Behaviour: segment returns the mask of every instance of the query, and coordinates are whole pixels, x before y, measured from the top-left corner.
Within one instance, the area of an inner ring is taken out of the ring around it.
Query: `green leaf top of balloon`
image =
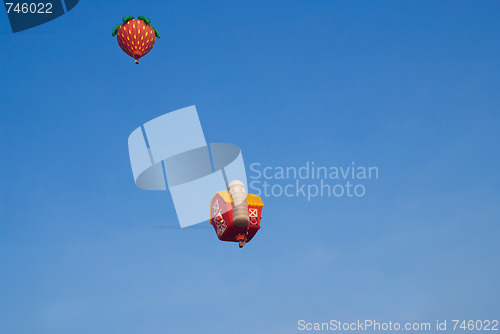
[[[154,26],[149,23],[151,23],[151,19],[147,17],[143,16],[139,16],[138,19],[144,21],[146,24],[147,25],[151,26],[155,33],[156,38],[160,38],[160,35],[158,31]],[[134,17],[130,15],[129,15],[122,18],[123,23],[127,23],[129,21],[134,19]],[[114,28],[112,32],[112,36],[114,36],[116,35],[119,28],[120,28],[121,24],[119,24]]]
[[[116,35],[119,28],[120,28],[121,24],[119,24],[113,29],[112,36],[115,36]]]
[[[126,16],[122,18],[123,23],[126,23],[131,20],[135,18],[134,17],[130,15]]]
[[[144,21],[147,25],[151,26],[155,33],[155,36],[158,38],[160,38],[160,35],[158,31],[154,26],[149,23],[151,23],[151,19],[147,17],[143,16],[139,16],[138,19]]]
[[[147,24],[150,24],[151,23],[151,19],[147,17],[143,16],[139,16],[138,19],[143,21]]]
[[[150,25],[153,29],[155,33],[155,36],[158,38],[160,38],[160,35],[158,31],[154,26]]]

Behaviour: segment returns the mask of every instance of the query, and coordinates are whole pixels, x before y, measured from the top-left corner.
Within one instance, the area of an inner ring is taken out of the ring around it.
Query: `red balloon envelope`
[[[150,24],[151,20],[148,18],[140,15],[137,20],[131,16],[127,16],[122,19],[124,22],[116,26],[113,31],[112,36],[117,36],[117,40],[120,47],[125,53],[134,58],[136,63],[139,64],[139,59],[151,51],[155,43],[155,37],[161,38],[155,27]]]

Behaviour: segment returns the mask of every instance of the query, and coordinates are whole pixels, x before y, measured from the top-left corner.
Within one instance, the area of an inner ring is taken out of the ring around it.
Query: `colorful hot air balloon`
[[[263,205],[262,199],[258,195],[246,193],[245,186],[240,180],[233,180],[228,187],[228,191],[220,191],[215,194],[210,204],[210,222],[214,228],[219,239],[223,241],[238,242],[240,249],[252,239],[260,228],[261,216]]]
[[[155,37],[161,38],[156,28],[150,24],[151,20],[148,18],[143,16],[139,16],[138,19],[134,19],[134,17],[129,15],[130,16],[123,17],[123,23],[119,24],[113,29],[112,36],[117,35],[117,40],[120,47],[124,52],[135,59],[136,64],[139,64],[139,59],[151,51],[155,43]]]

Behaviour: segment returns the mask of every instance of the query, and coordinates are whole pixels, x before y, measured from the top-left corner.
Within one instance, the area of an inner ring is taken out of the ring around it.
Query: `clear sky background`
[[[104,1],[84,1],[58,20],[12,35],[5,12],[0,17],[0,109],[0,333],[75,334],[86,333],[297,333],[297,320],[316,321],[370,319],[382,321],[434,321],[438,319],[498,319],[500,292],[500,205],[499,150],[500,3],[496,1]],[[240,251],[236,244],[219,242],[214,231],[207,228],[155,229],[155,225],[177,226],[177,220],[169,192],[140,191],[133,183],[126,138],[137,126],[169,111],[195,104],[208,142],[231,142],[241,147],[247,167],[254,161],[266,166],[303,166],[307,160],[326,166],[379,166],[380,180],[366,182],[367,194],[362,198],[318,198],[308,202],[302,198],[265,198],[262,227],[253,241]],[[111,32],[124,15],[148,15],[161,34],[152,52],[135,65],[119,48]]]

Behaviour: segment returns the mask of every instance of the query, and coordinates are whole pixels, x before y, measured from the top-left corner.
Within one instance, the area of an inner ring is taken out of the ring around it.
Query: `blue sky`
[[[495,1],[254,1],[245,3],[236,1],[125,1],[83,2],[61,18],[30,30],[12,35],[5,13],[0,20],[1,59],[0,168],[0,332],[5,333],[296,333],[298,320],[315,321],[373,319],[384,321],[430,321],[441,319],[485,319],[498,317],[500,267],[499,114],[499,3]],[[326,166],[366,165],[379,167],[380,179],[367,182],[367,195],[361,198],[264,198],[262,229],[242,251],[234,244],[220,242],[209,228],[154,229],[149,226],[178,224],[169,192],[142,191],[134,185],[127,150],[127,136],[139,125],[169,111],[195,104],[208,142],[231,142],[241,147],[247,167],[254,161],[266,166],[303,166],[307,160]],[[120,50],[111,32],[124,15],[149,15],[162,37],[138,66]]]

